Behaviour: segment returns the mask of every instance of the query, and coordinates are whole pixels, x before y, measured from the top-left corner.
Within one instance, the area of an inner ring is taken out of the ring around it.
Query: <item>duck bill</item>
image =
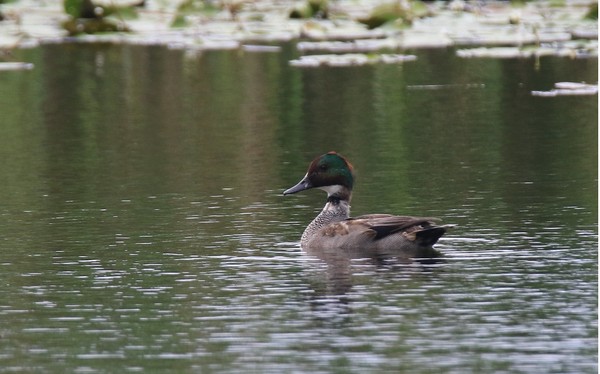
[[[283,192],[284,195],[292,194],[305,190],[309,189],[313,187],[308,179],[308,176],[305,176],[301,181],[292,187],[288,189]]]

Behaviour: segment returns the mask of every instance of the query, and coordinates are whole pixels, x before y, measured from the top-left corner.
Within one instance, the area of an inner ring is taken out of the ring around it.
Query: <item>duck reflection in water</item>
[[[310,294],[309,303],[314,316],[316,320],[331,327],[338,327],[350,322],[353,314],[352,300],[357,293],[352,291],[354,286],[361,283],[374,274],[378,274],[387,279],[401,279],[405,289],[409,279],[419,284],[424,279],[429,279],[437,274],[437,270],[444,269],[437,265],[443,261],[441,258],[412,258],[393,256],[367,256],[367,252],[357,251],[352,253],[336,250],[317,250],[309,249],[304,252],[311,258],[320,260],[326,267],[325,271],[314,273],[314,277],[310,282],[310,286],[314,293]]]

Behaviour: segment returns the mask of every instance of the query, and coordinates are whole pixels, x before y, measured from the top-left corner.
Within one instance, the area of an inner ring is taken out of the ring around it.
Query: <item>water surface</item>
[[[0,372],[135,372],[139,371],[208,372],[442,372],[597,373],[597,97],[533,97],[530,91],[551,89],[559,81],[597,82],[597,60],[544,58],[540,60],[461,60],[450,50],[417,51],[418,61],[395,65],[301,70],[287,64],[296,55],[293,46],[285,46],[281,53],[213,52],[192,56],[165,48],[66,44],[16,52],[18,58],[35,63],[33,71],[0,73],[0,175],[3,187],[0,192]],[[335,149],[350,158],[357,171],[353,213],[388,213],[435,216],[457,226],[438,243],[446,262],[430,265],[362,260],[325,262],[305,254],[298,247],[299,235],[324,203],[324,193],[315,191],[283,197],[280,192],[299,181],[313,156]]]

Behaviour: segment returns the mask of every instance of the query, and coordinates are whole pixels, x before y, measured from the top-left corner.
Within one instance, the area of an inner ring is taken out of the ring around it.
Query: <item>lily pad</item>
[[[353,41],[332,41],[310,42],[298,42],[297,49],[303,52],[314,51],[341,52],[368,52],[386,49],[398,49],[399,44],[397,39],[385,38],[387,39],[361,39]]]
[[[563,43],[554,43],[552,44],[544,44],[537,47],[527,47],[523,48],[513,47],[496,47],[488,48],[486,47],[456,50],[457,56],[464,58],[498,58],[502,59],[519,58],[525,58],[549,56],[577,58],[584,58],[597,57],[597,45],[583,45]]]
[[[598,85],[574,82],[559,82],[555,84],[553,89],[548,91],[533,91],[530,93],[534,96],[546,97],[567,96],[598,95]]]
[[[280,46],[266,45],[256,45],[244,44],[246,45],[242,45],[242,49],[246,52],[269,52],[274,53],[282,51]]]
[[[465,58],[527,58],[532,56],[532,51],[524,51],[519,48],[515,47],[505,47],[489,48],[484,47],[480,48],[463,49],[457,50],[457,56]]]
[[[0,62],[0,71],[5,71],[26,70],[31,70],[35,67],[33,63],[19,62]]]
[[[371,55],[354,53],[356,54],[337,54],[315,55],[302,56],[298,59],[289,62],[291,66],[298,67],[318,67],[323,66],[338,67],[359,66],[383,63],[386,64],[396,64],[416,60],[416,56],[412,55],[390,54],[381,54]]]

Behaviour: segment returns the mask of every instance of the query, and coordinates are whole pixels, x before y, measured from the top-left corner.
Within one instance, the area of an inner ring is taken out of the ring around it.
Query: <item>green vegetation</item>
[[[565,0],[550,0],[550,2],[549,2],[551,7],[556,7],[554,8],[560,7],[564,7],[567,5]]]
[[[289,17],[293,19],[301,19],[314,18],[327,19],[329,16],[329,4],[328,0],[307,0],[306,3],[296,8],[291,11]]]
[[[597,2],[590,4],[589,10],[585,17],[585,19],[593,20],[597,20],[598,18],[598,2]]]
[[[212,4],[214,3],[204,0],[184,0],[178,7],[176,13],[172,22],[171,23],[171,27],[180,28],[184,27],[189,26],[189,22],[187,21],[187,17],[191,15],[198,14],[203,14],[207,16],[211,16],[217,13],[220,10]]]
[[[83,33],[91,34],[103,32],[129,31],[123,20],[137,18],[137,13],[135,10],[135,5],[121,6],[110,5],[110,6],[96,4],[91,0],[64,0],[64,6],[65,12],[72,17],[61,25],[67,30],[71,36]]]
[[[373,9],[369,16],[359,19],[358,21],[366,25],[370,30],[387,24],[394,23],[400,27],[412,24],[413,20],[431,15],[430,11],[424,3],[418,0],[406,2],[396,1],[380,5]]]

